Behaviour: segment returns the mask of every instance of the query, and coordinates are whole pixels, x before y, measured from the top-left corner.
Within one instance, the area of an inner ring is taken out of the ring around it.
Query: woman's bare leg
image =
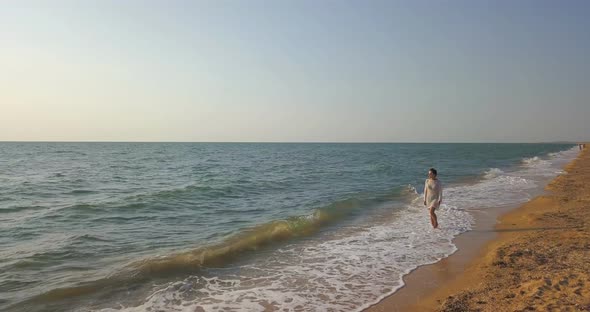
[[[430,207],[429,212],[430,210],[431,225],[432,223],[433,228],[437,228],[438,226],[437,217],[435,213],[435,207],[433,206],[434,207]]]

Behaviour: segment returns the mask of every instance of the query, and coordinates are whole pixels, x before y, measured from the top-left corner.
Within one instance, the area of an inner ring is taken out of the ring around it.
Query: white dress
[[[424,199],[428,208],[434,207],[437,208],[441,200],[442,202],[442,186],[441,182],[437,179],[436,180],[430,179],[426,179],[425,183],[424,194]]]

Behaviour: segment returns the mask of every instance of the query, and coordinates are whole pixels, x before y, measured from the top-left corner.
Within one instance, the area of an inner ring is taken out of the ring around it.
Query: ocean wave
[[[52,153],[57,154],[68,154],[72,155],[87,156],[87,154],[83,152],[79,151],[69,150],[57,150],[52,152]]]
[[[98,192],[94,190],[78,189],[74,189],[69,192],[69,194],[76,195],[80,195],[89,194],[98,193]]]
[[[541,158],[538,156],[533,156],[535,157],[525,158],[522,161],[522,163],[526,166],[531,167],[546,166],[550,165],[550,162],[546,160]]]
[[[502,169],[494,168],[490,168],[484,172],[483,177],[486,179],[492,179],[500,175],[504,174],[504,171],[500,170]]]
[[[322,227],[352,215],[371,204],[375,203],[375,198],[369,199],[350,198],[346,200],[339,201],[317,209],[309,215],[291,217],[286,219],[273,221],[250,228],[244,229],[216,245],[207,246],[186,252],[169,256],[147,259],[134,263],[129,266],[132,270],[150,274],[155,274],[179,271],[193,271],[202,267],[214,267],[223,266],[245,252],[254,251],[269,245],[295,238],[313,235]]]
[[[4,208],[0,208],[0,213],[11,213],[20,212],[28,210],[38,210],[47,209],[47,207],[38,205],[33,205],[21,206],[17,205],[15,206],[11,206]]]
[[[579,152],[577,148],[572,148],[565,150],[554,153],[550,153],[544,158],[538,156],[527,158],[522,159],[522,166],[525,170],[527,175],[542,177],[548,178],[563,173],[560,167],[555,167],[554,163],[561,163],[565,159],[573,159]]]
[[[413,185],[409,184],[408,184],[405,190],[408,194],[414,195],[418,195],[419,194],[417,190]]]
[[[550,153],[548,155],[551,159],[564,158],[569,158],[573,156],[571,155],[577,155],[579,152],[579,148],[576,146],[572,147],[572,148],[556,152]]]

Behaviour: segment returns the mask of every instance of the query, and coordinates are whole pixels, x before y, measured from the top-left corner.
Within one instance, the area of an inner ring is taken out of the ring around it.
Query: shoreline
[[[556,197],[554,186],[567,177],[571,177],[572,172],[578,172],[579,161],[583,158],[589,158],[590,154],[585,150],[564,166],[564,173],[548,181],[546,186],[540,194],[525,203],[499,207],[484,211],[474,211],[476,223],[471,231],[459,235],[453,241],[458,250],[449,256],[435,263],[418,267],[403,278],[404,286],[392,294],[362,311],[367,312],[412,311],[470,311],[461,307],[457,308],[457,296],[464,302],[467,297],[474,302],[481,302],[471,308],[478,311],[483,308],[481,303],[487,301],[477,299],[469,289],[477,285],[483,288],[489,287],[482,284],[479,280],[483,273],[484,262],[489,266],[497,249],[511,239],[516,234],[527,232],[528,228],[518,228],[527,226],[520,221],[535,211],[547,211],[547,198]],[[489,311],[497,311],[497,305],[489,307]],[[539,227],[540,231],[553,229]],[[586,166],[590,170],[590,160]]]
[[[499,217],[518,208],[520,204],[513,204],[494,208],[483,211],[472,211],[476,220],[472,230],[462,233],[452,240],[458,250],[445,258],[433,263],[420,266],[413,270],[402,278],[404,285],[395,292],[361,311],[365,312],[423,311],[427,308],[434,311],[433,307],[424,307],[420,302],[430,297],[439,288],[453,280],[465,270],[479,257],[483,255],[482,247],[497,238],[498,234],[495,229]]]

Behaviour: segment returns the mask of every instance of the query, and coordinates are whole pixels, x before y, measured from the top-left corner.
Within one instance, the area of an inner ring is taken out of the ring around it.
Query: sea
[[[403,287],[403,276],[420,266],[439,261],[457,251],[452,239],[473,228],[476,212],[523,203],[542,193],[546,183],[563,172],[563,167],[577,156],[578,150],[574,144],[471,144],[299,143],[92,143],[4,142],[0,144],[0,311],[360,311]],[[443,203],[437,211],[440,228],[433,229],[422,198],[425,180],[430,167],[436,168],[443,186]]]

